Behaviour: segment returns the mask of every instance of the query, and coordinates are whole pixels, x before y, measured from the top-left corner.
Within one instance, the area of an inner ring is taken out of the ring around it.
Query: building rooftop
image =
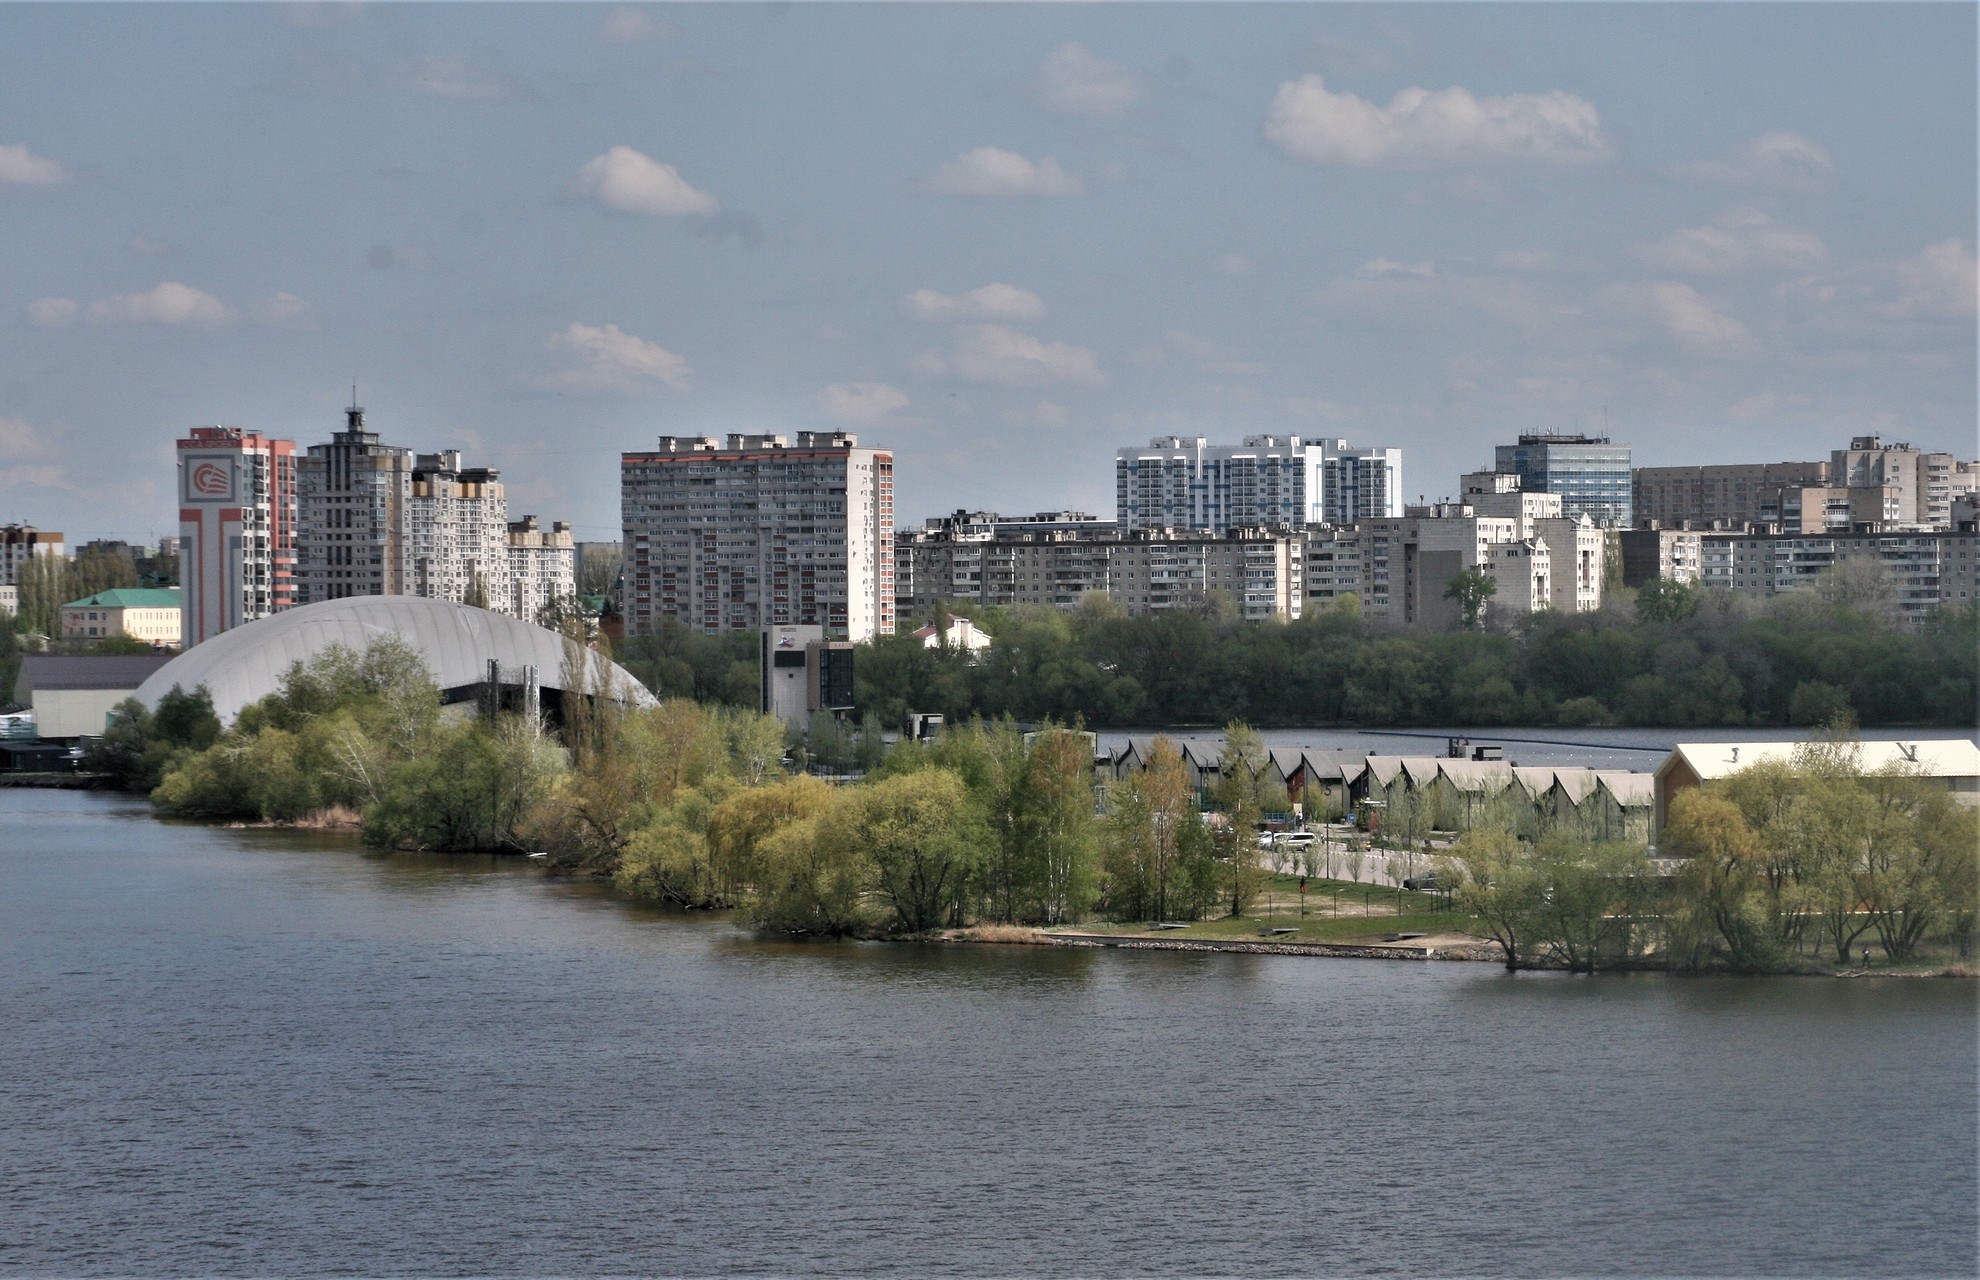
[[[177,588],[122,588],[102,591],[82,599],[65,603],[62,608],[179,608],[181,604],[181,591]]]

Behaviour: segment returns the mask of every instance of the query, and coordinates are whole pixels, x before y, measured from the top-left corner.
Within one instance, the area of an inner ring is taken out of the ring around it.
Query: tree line
[[[1957,804],[1943,784],[1901,764],[1865,773],[1848,737],[1829,733],[1799,747],[1792,760],[1766,761],[1673,797],[1657,853],[1679,861],[1674,873],[1662,874],[1641,844],[1582,840],[1558,831],[1527,842],[1508,826],[1486,825],[1464,834],[1443,863],[1457,906],[1503,948],[1508,969],[1545,962],[1579,971],[1651,965],[1685,971],[1779,972],[1822,960],[1848,966],[1871,938],[1892,963],[1914,962],[1927,943],[1943,945],[1963,960],[1972,956],[1980,901],[1980,837],[1975,811]]]
[[[1865,724],[1963,725],[1971,723],[1980,666],[1980,606],[1945,605],[1916,627],[1846,597],[1805,590],[1760,600],[1664,582],[1641,593],[1616,593],[1600,611],[1583,614],[1541,612],[1494,629],[1377,628],[1363,620],[1351,600],[1311,612],[1297,621],[1255,623],[1205,610],[1130,617],[1098,595],[1071,612],[1039,607],[969,608],[966,615],[994,637],[987,652],[933,649],[905,633],[862,646],[855,664],[859,708],[896,727],[912,712],[1110,726],[1244,722],[1263,727],[1357,724],[1366,726],[1609,725],[1644,726],[1817,725],[1844,713]]]

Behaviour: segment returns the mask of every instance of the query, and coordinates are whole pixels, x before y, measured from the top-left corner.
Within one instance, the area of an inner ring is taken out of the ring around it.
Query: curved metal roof
[[[184,652],[146,678],[133,696],[150,708],[175,685],[188,690],[205,684],[222,724],[230,724],[241,708],[279,689],[280,678],[294,662],[306,662],[333,643],[363,653],[375,637],[396,633],[415,649],[443,691],[485,681],[488,660],[495,659],[504,669],[534,664],[543,689],[563,689],[564,641],[557,633],[505,615],[445,601],[411,596],[364,596],[302,606],[228,630]],[[622,668],[587,650],[594,689],[609,681],[621,702],[651,706],[653,697]]]

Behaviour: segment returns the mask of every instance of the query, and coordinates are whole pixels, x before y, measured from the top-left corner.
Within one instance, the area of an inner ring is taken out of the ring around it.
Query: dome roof
[[[187,690],[205,684],[222,724],[230,724],[241,708],[279,689],[280,679],[294,662],[305,662],[335,643],[362,654],[375,637],[395,633],[413,647],[443,692],[485,682],[488,661],[496,660],[505,671],[534,664],[541,688],[561,691],[564,679],[565,643],[558,633],[502,614],[440,600],[411,596],[362,596],[302,606],[228,630],[184,652],[148,677],[133,695],[151,709],[175,685]],[[651,706],[653,697],[622,668],[587,650],[594,689],[609,680],[620,701]]]

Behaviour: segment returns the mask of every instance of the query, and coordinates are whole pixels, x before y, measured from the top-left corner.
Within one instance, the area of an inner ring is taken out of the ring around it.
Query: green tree
[[[1697,613],[1700,601],[1699,588],[1678,580],[1660,577],[1651,580],[1636,590],[1635,615],[1640,622],[1655,624],[1675,624],[1683,622]]]
[[[1463,834],[1440,867],[1440,874],[1453,882],[1455,902],[1502,948],[1508,972],[1529,961],[1535,935],[1540,931],[1539,914],[1544,905],[1545,881],[1522,845],[1509,830],[1482,827]]]
[[[897,932],[917,935],[944,926],[956,913],[983,839],[980,819],[973,812],[961,777],[945,769],[929,769],[886,779],[849,791],[821,821],[818,839],[825,847],[839,849],[843,858],[858,850],[874,867],[878,889],[893,908]]]
[[[1469,629],[1476,629],[1482,626],[1484,615],[1489,602],[1497,593],[1497,585],[1495,580],[1478,568],[1467,568],[1447,581],[1443,598],[1457,602],[1461,625]]]
[[[1266,751],[1258,732],[1235,720],[1225,730],[1219,778],[1213,789],[1212,801],[1225,819],[1215,834],[1217,855],[1223,863],[1230,917],[1240,917],[1260,889],[1264,874],[1259,862],[1255,834],[1263,812],[1261,796],[1265,786]]]
[[[1703,968],[1717,960],[1741,972],[1768,972],[1785,964],[1778,939],[1761,899],[1760,885],[1763,854],[1760,842],[1736,803],[1698,787],[1680,791],[1673,799],[1658,843],[1662,852],[1687,859],[1676,885],[1673,913],[1668,918],[1672,966],[1690,971]]]

